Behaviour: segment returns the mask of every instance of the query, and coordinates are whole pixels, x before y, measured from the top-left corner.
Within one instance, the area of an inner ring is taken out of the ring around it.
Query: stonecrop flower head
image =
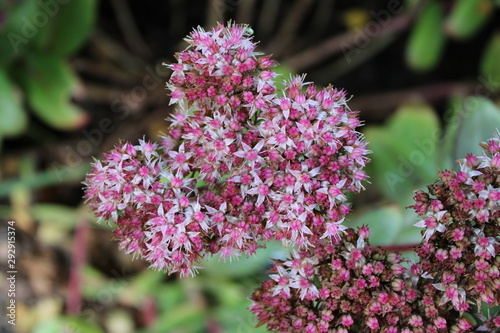
[[[264,282],[253,294],[250,310],[255,313],[260,323],[277,332],[304,332],[311,333],[334,332],[440,332],[500,332],[500,313],[492,307],[500,305],[500,255],[500,140],[498,136],[481,145],[485,150],[482,156],[467,155],[461,163],[460,171],[444,171],[439,173],[440,180],[429,186],[429,193],[416,190],[414,210],[424,219],[414,225],[425,228],[422,232],[422,243],[415,249],[421,261],[417,263],[405,262],[399,254],[370,246],[368,242],[369,231],[365,226],[357,231],[343,227],[343,236],[330,242],[319,241],[314,248],[304,248],[285,261],[277,261],[271,271],[270,279]],[[491,310],[484,311],[485,306]]]
[[[277,261],[272,270],[271,279],[264,282],[252,295],[250,310],[255,313],[260,324],[266,324],[268,329],[275,332],[302,333],[315,333],[380,332],[397,333],[428,332],[432,333],[465,332],[473,326],[466,319],[457,317],[456,313],[442,307],[437,296],[438,291],[433,287],[429,276],[423,275],[419,264],[413,264],[408,272],[401,254],[391,253],[378,247],[370,246],[368,240],[369,231],[367,227],[363,227],[357,231],[346,229],[342,239],[318,247],[295,252],[292,257],[286,261]]]
[[[340,224],[351,209],[345,194],[359,191],[366,176],[362,169],[368,161],[366,143],[356,128],[361,125],[356,113],[349,109],[346,102],[346,93],[331,86],[321,89],[304,81],[304,76],[292,77],[281,91],[277,91],[275,83],[277,74],[272,70],[276,63],[270,58],[255,51],[256,45],[251,38],[251,30],[247,25],[219,24],[208,32],[198,27],[186,39],[190,46],[176,55],[177,63],[167,66],[174,71],[167,85],[172,102],[178,107],[170,120],[170,127],[161,144],[140,141],[139,145],[121,144],[94,164],[86,180],[85,198],[98,217],[116,223],[115,236],[125,250],[148,260],[153,267],[172,273],[193,274],[197,263],[205,254],[219,254],[223,259],[251,254],[267,240],[274,239],[306,249],[322,242],[335,242],[346,228]]]
[[[482,144],[485,153],[480,156],[469,154],[460,162],[460,171],[443,171],[439,173],[439,179],[435,184],[428,186],[429,192],[416,191],[414,209],[423,219],[414,225],[424,228],[424,240],[417,249],[422,270],[434,279],[432,285],[442,305],[460,312],[471,310],[471,304],[476,304],[480,309],[482,301],[491,307],[500,305],[500,142],[500,138],[497,136]],[[500,331],[500,316],[489,320],[487,329]]]

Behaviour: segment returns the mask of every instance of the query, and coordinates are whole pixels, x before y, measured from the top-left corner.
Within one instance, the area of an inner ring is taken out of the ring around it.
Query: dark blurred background
[[[412,191],[434,181],[438,169],[451,168],[467,152],[478,151],[478,142],[491,137],[500,126],[500,19],[499,0],[404,1],[260,0],[159,1],[87,0],[0,0],[0,228],[2,260],[0,270],[2,308],[10,299],[7,283],[7,229],[9,220],[15,228],[16,269],[16,326],[1,320],[1,332],[108,332],[112,333],[143,332],[266,332],[265,327],[255,328],[255,320],[247,309],[249,296],[270,265],[269,257],[282,258],[288,251],[275,243],[252,258],[224,264],[216,258],[207,260],[199,277],[180,279],[147,269],[147,263],[123,254],[112,240],[111,226],[98,223],[82,202],[82,184],[93,157],[99,158],[121,140],[135,143],[140,138],[159,140],[171,110],[165,86],[170,73],[162,64],[174,62],[174,54],[187,46],[182,39],[198,25],[208,29],[217,22],[230,20],[251,25],[261,52],[272,54],[279,63],[277,70],[284,79],[307,72],[307,80],[322,86],[332,84],[352,94],[349,106],[358,111],[365,124],[361,130],[371,143],[372,161],[367,171],[371,178],[366,191],[352,199],[355,210],[348,225],[370,224],[374,244],[405,251],[419,241],[420,231],[412,226],[417,218],[404,207],[411,205]]]

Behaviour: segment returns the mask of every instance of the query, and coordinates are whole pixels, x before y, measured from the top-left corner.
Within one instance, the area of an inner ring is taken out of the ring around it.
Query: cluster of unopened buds
[[[346,194],[361,191],[368,150],[362,135],[355,129],[361,125],[356,113],[346,105],[346,93],[331,86],[319,90],[301,75],[290,79],[277,91],[273,59],[257,52],[248,26],[219,24],[208,32],[198,28],[187,37],[188,48],[176,55],[177,63],[167,66],[174,71],[167,85],[173,103],[177,104],[168,132],[160,144],[142,141],[137,145],[122,143],[95,163],[85,182],[85,196],[88,204],[99,218],[115,224],[114,234],[123,249],[150,262],[152,267],[171,273],[178,272],[183,276],[194,274],[201,258],[209,254],[231,259],[243,255],[249,256],[272,239],[297,247],[290,260],[276,263],[271,276],[253,295],[251,309],[268,328],[280,332],[428,332],[467,331],[474,326],[460,314],[469,310],[469,300],[482,300],[491,306],[498,305],[499,270],[498,243],[499,206],[498,177],[499,155],[497,138],[487,144],[491,157],[468,158],[460,172],[441,172],[442,182],[430,187],[430,194],[417,192],[415,210],[426,218],[417,225],[425,228],[423,244],[417,249],[422,263],[406,266],[401,256],[368,245],[369,229],[364,227],[355,232],[342,224],[350,210]],[[485,318],[483,327],[500,326],[499,319]]]

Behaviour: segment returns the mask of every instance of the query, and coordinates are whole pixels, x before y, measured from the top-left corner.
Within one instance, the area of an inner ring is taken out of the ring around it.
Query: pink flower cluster
[[[439,173],[440,180],[429,187],[429,193],[416,191],[414,210],[425,219],[414,225],[424,227],[422,243],[415,249],[421,260],[415,264],[403,261],[400,255],[368,246],[368,230],[365,226],[357,231],[345,228],[343,237],[332,242],[318,242],[315,248],[304,249],[294,253],[292,258],[275,263],[270,277],[253,295],[250,310],[256,314],[260,323],[277,332],[302,332],[311,333],[334,332],[452,332],[456,333],[477,331],[500,332],[500,314],[492,308],[500,304],[500,239],[500,137],[495,137],[482,145],[486,153],[482,156],[469,155],[462,161],[460,171],[444,171]],[[485,304],[491,311],[480,313]],[[469,317],[463,315],[468,311]]]
[[[341,240],[331,243],[324,243],[314,249],[302,250],[287,261],[277,263],[272,270],[271,279],[264,282],[260,288],[255,291],[251,298],[253,304],[249,309],[257,315],[259,323],[266,324],[269,330],[288,333],[365,332],[407,333],[418,332],[464,332],[472,327],[467,319],[457,318],[456,314],[440,307],[436,298],[436,291],[429,282],[428,276],[421,277],[420,265],[412,265],[408,273],[404,261],[400,254],[388,252],[378,247],[371,247],[368,242],[369,230],[364,226],[356,232],[352,229],[347,229]]]
[[[274,63],[269,57],[257,53],[248,27],[231,24],[226,26],[219,24],[210,31],[194,30],[187,39],[189,47],[175,56],[179,62],[168,66],[174,71],[167,86],[171,92],[171,103],[177,103],[176,113],[171,116],[171,127],[160,145],[142,141],[136,146],[126,142],[107,154],[102,162],[96,162],[86,180],[86,199],[98,217],[116,223],[115,236],[123,248],[146,259],[156,268],[185,275],[193,273],[200,258],[207,254],[218,254],[223,258],[233,258],[243,254],[250,255],[267,240],[274,239],[303,248],[313,247],[320,242],[334,242],[346,228],[341,223],[350,210],[345,194],[359,191],[366,176],[362,169],[368,161],[366,143],[356,129],[360,124],[357,113],[348,109],[345,92],[331,86],[319,90],[312,84],[304,82],[304,77],[291,77],[283,91],[276,91]]]
[[[356,112],[348,109],[345,92],[329,86],[319,90],[302,76],[292,77],[281,91],[276,89],[275,64],[270,57],[257,53],[248,26],[219,24],[209,32],[199,28],[187,36],[188,47],[176,55],[177,63],[169,65],[173,73],[167,85],[173,103],[177,105],[168,132],[160,144],[140,140],[138,145],[122,143],[95,163],[85,182],[85,200],[99,218],[115,224],[114,235],[124,250],[145,259],[155,268],[184,275],[194,274],[200,259],[209,254],[229,259],[253,253],[272,239],[297,246],[290,259],[276,262],[269,279],[253,293],[251,309],[262,324],[275,331],[316,333],[329,332],[427,332],[434,333],[500,330],[500,316],[473,314],[470,322],[464,314],[485,304],[490,307],[499,306],[500,272],[500,138],[496,137],[482,145],[486,153],[482,156],[467,155],[459,171],[443,171],[428,192],[416,191],[414,209],[423,219],[415,225],[424,229],[422,242],[416,250],[421,262],[412,264],[402,259],[401,255],[369,246],[367,226],[355,231],[341,225],[350,210],[346,194],[361,191],[368,151],[362,135],[355,129],[361,125]]]
[[[424,240],[417,250],[422,268],[433,280],[433,286],[440,298],[440,304],[461,312],[471,310],[471,304],[476,304],[480,309],[482,301],[491,307],[500,305],[500,142],[500,138],[496,136],[483,145],[485,155],[479,156],[468,154],[465,159],[459,162],[461,166],[460,171],[444,171],[439,173],[439,181],[428,187],[430,192],[416,191],[414,209],[424,219],[414,225],[425,228],[423,232]],[[500,329],[500,315],[491,323],[491,328]]]

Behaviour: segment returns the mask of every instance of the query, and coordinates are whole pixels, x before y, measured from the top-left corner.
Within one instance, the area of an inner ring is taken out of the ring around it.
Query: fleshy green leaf
[[[36,325],[32,331],[34,333],[44,333],[61,332],[63,327],[63,323],[61,319],[59,318],[52,318],[52,319],[41,321]]]
[[[20,99],[20,93],[12,83],[4,69],[0,67],[0,137],[12,136],[20,133],[26,128],[27,118]]]
[[[437,116],[429,106],[419,103],[412,103],[400,107],[385,126],[368,126],[364,132],[373,154],[371,155],[372,161],[367,168],[368,175],[386,197],[396,202],[403,200],[402,195],[431,182],[435,179],[437,168],[438,144],[440,131]]]
[[[456,169],[458,166],[455,159],[454,153],[456,145],[456,139],[457,135],[460,125],[460,116],[462,105],[464,98],[463,96],[456,96],[449,99],[449,104],[443,117],[446,126],[443,138],[443,143],[441,149],[441,154],[439,160],[439,166],[441,170],[448,169]]]
[[[354,228],[360,227],[366,224],[370,229],[370,243],[376,245],[387,245],[394,244],[402,228],[403,220],[403,213],[401,207],[393,204],[380,207],[354,217],[354,220],[348,222],[348,226]]]
[[[65,332],[70,332],[93,333],[102,333],[104,332],[100,327],[95,324],[78,317],[72,316],[61,316],[53,319],[42,321],[33,329],[32,333],[42,333]]]
[[[152,289],[146,294],[141,295],[144,299],[144,295],[155,295],[157,300],[158,308],[163,312],[167,312],[176,307],[185,301],[187,297],[185,291],[182,287],[179,281],[165,283],[161,284],[157,284],[154,289]],[[158,272],[156,273],[161,274],[164,276],[164,272]],[[136,297],[140,297],[137,294]]]
[[[278,74],[280,74],[274,79],[275,81],[277,90],[279,91],[284,89],[286,85],[284,83],[285,81],[289,81],[290,77],[296,74],[294,70],[290,67],[285,64],[281,64],[273,68],[273,71]]]
[[[241,303],[235,306],[220,306],[215,309],[215,316],[221,324],[223,328],[223,332],[233,332],[264,333],[269,332],[264,325],[257,328],[258,323],[257,318],[248,310],[248,306],[250,306],[250,302],[243,297]]]
[[[177,306],[164,314],[160,317],[157,320],[146,332],[172,332],[176,329],[181,329],[186,332],[197,332],[203,328],[206,314],[200,305],[195,303],[187,303],[187,302]]]
[[[63,59],[51,55],[31,54],[27,57],[27,67],[25,71],[19,74],[21,82],[24,86],[28,101],[34,112],[44,121],[51,126],[63,130],[68,130],[78,128],[84,125],[87,119],[87,115],[70,102],[71,95],[77,83],[77,78],[68,65]]]
[[[452,10],[449,14],[445,22],[445,30],[449,35],[459,39],[464,39],[472,37],[488,20],[492,13],[494,8],[491,0],[457,0]]]
[[[64,316],[63,319],[64,324],[62,328],[66,328],[60,332],[66,331],[66,329],[73,331],[84,333],[104,333],[104,331],[97,325],[83,318],[78,317],[74,316]]]
[[[422,229],[420,229],[416,227],[406,227],[408,228],[403,228],[401,232],[398,236],[395,243],[398,244],[406,244],[404,245],[413,244],[418,244],[420,243],[422,239],[421,232]]]
[[[482,150],[478,144],[479,142],[483,142],[492,137],[500,127],[500,109],[491,101],[483,97],[468,97],[463,101],[462,109],[457,120],[460,124],[455,140],[455,148],[453,155],[455,160],[464,158],[467,153],[472,153],[478,155],[482,154]]]
[[[38,0],[24,0],[17,3],[6,8],[7,21],[0,29],[0,64],[5,64],[21,54],[24,49],[29,45],[39,32],[39,28],[34,25],[33,18],[38,9]]]
[[[30,189],[37,189],[65,182],[80,182],[90,170],[90,164],[86,163],[75,165],[57,167],[53,165],[51,169],[18,179],[8,179],[0,182],[0,197],[4,197],[8,195],[18,187],[24,187]]]
[[[165,288],[169,289],[168,293],[172,296],[169,300],[176,299],[174,296],[175,290],[180,290],[176,284],[166,284],[162,285],[162,282],[165,277],[165,273],[153,270],[145,270],[138,275],[124,286],[124,290],[120,295],[120,302],[140,306],[147,296],[157,294],[160,288]]]
[[[499,63],[500,55],[500,33],[497,33],[492,36],[483,54],[480,64],[480,73],[484,79],[485,88],[492,92],[500,90],[500,61]]]
[[[230,277],[234,278],[248,276],[263,270],[263,268],[271,263],[270,257],[275,257],[275,254],[282,250],[282,246],[277,243],[268,243],[266,249],[258,249],[256,255],[247,258],[243,256],[235,260],[225,262],[217,256],[212,256],[203,260],[201,264],[204,273],[211,276]]]
[[[247,310],[251,303],[248,299],[251,290],[258,287],[258,281],[252,281],[249,286],[245,283],[232,281],[228,279],[211,277],[211,279],[207,279],[203,284],[211,295],[216,299],[219,306],[215,307],[213,312],[214,316],[224,329],[223,332],[268,332],[264,326],[256,329],[257,319]]]
[[[41,223],[49,224],[67,229],[73,229],[75,228],[79,218],[78,219],[79,214],[77,209],[58,204],[44,203],[39,203],[34,205],[32,209],[33,216]]]
[[[366,169],[367,174],[370,176],[370,180],[375,184],[386,197],[390,198],[394,198],[394,193],[397,193],[404,189],[408,185],[406,185],[402,176],[398,175],[398,164],[397,155],[391,143],[391,136],[389,132],[382,127],[370,126],[363,129],[370,148],[375,153],[370,156],[371,162]]]
[[[56,55],[66,56],[78,50],[87,39],[91,32],[94,26],[96,10],[96,0],[72,0],[63,4],[59,4],[56,0],[47,12],[50,17],[50,23],[46,25],[39,35],[37,42],[41,49]]]
[[[103,273],[97,269],[90,265],[85,265],[82,272],[82,279],[83,283],[82,290],[82,294],[85,298],[92,299],[92,298],[97,299],[99,295],[105,294],[103,292],[110,283],[110,279]],[[112,286],[115,287],[115,285]]]
[[[413,244],[418,244],[421,242],[422,238],[421,234],[422,228],[415,227],[414,224],[422,219],[415,213],[413,209],[409,208],[405,208],[403,211],[403,219],[402,226],[401,230],[395,240],[394,244],[406,244],[404,245]],[[407,200],[404,207],[407,207],[414,204],[413,198],[414,192],[406,194],[405,197]],[[425,188],[419,188],[423,190]]]
[[[397,152],[401,156],[400,160],[402,164],[410,164],[409,168],[414,168],[415,173],[414,178],[421,183],[426,184],[433,181],[436,176],[437,167],[438,143],[440,135],[439,121],[435,112],[429,105],[419,102],[406,104],[399,108],[394,116],[390,118],[389,123],[390,130],[393,135],[392,141]]]
[[[415,70],[424,71],[434,68],[438,63],[444,49],[445,39],[444,31],[442,29],[443,15],[440,2],[434,1],[427,3],[414,27],[410,35],[406,51],[406,60],[409,66]]]

